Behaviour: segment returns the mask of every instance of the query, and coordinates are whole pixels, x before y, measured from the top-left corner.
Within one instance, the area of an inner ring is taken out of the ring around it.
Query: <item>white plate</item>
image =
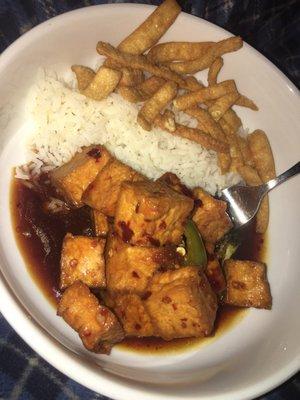
[[[111,356],[97,356],[84,350],[76,334],[55,313],[29,276],[14,240],[9,212],[9,184],[11,167],[23,160],[22,131],[24,124],[24,97],[29,87],[33,83],[39,66],[55,68],[58,72],[65,75],[73,63],[94,66],[98,59],[95,47],[98,40],[108,41],[115,45],[154,9],[149,6],[124,4],[89,7],[59,16],[42,24],[23,36],[0,56],[0,145],[2,150],[0,158],[0,255],[1,261],[0,300],[2,313],[12,326],[29,345],[56,368],[75,380],[95,391],[119,400],[150,399],[250,399],[278,385],[296,372],[299,367],[299,334],[300,330],[299,307],[299,243],[300,232],[299,209],[299,177],[277,189],[271,196],[271,222],[269,238],[269,275],[274,301],[272,312],[252,310],[239,324],[219,338],[198,349],[192,349],[184,353],[165,356],[146,356],[114,349]],[[224,57],[225,65],[221,75],[222,79],[232,78],[236,80],[239,90],[255,100],[261,109],[258,113],[243,109],[238,110],[246,127],[264,129],[268,133],[275,155],[277,170],[282,171],[299,160],[300,139],[298,134],[300,101],[298,91],[284,75],[262,56],[245,44],[242,50]],[[217,40],[230,36],[227,32],[205,21],[182,13],[163,40]]]

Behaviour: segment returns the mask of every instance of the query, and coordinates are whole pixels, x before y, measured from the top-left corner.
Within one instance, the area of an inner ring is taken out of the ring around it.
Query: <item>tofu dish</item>
[[[115,47],[100,40],[95,47],[100,58],[96,68],[80,65],[72,65],[73,82],[68,82],[54,73],[44,72],[30,91],[26,106],[31,131],[27,146],[27,164],[15,168],[12,195],[12,214],[16,238],[30,272],[57,309],[57,315],[76,331],[86,349],[96,353],[109,354],[114,345],[125,342],[130,338],[158,338],[166,343],[184,338],[201,338],[216,335],[224,307],[271,309],[272,301],[266,268],[260,253],[269,219],[268,196],[264,197],[254,222],[241,231],[235,231],[227,210],[227,204],[218,197],[222,189],[240,182],[254,187],[275,177],[275,166],[271,147],[266,133],[258,129],[250,134],[236,112],[240,106],[258,112],[256,103],[241,93],[234,79],[219,81],[219,74],[224,65],[223,56],[243,48],[243,38],[232,36],[216,42],[159,42],[182,10],[175,0],[165,0],[134,31]]]
[[[79,335],[84,346],[92,352],[109,354],[113,346],[127,337],[158,337],[168,341],[179,338],[202,337],[213,335],[218,307],[225,304],[241,307],[271,308],[272,301],[264,263],[251,260],[238,260],[224,257],[224,252],[216,250],[220,241],[232,228],[232,224],[226,212],[226,204],[199,188],[189,190],[174,173],[166,173],[156,180],[151,180],[114,158],[104,146],[85,147],[67,163],[49,172],[46,179],[31,183],[30,191],[39,193],[43,209],[57,218],[63,218],[73,210],[85,209],[92,224],[90,229],[78,235],[68,232],[61,238],[57,312]],[[54,194],[56,199],[56,205],[51,203]]]

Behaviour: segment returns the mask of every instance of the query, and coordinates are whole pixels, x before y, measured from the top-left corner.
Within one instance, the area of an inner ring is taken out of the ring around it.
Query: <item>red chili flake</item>
[[[165,296],[162,298],[162,302],[167,304],[171,302],[172,300],[169,296]]]
[[[71,266],[69,267],[75,268],[78,264],[78,260],[76,259],[72,259],[69,264]]]
[[[125,221],[119,221],[118,224],[122,231],[122,238],[125,243],[128,243],[131,239],[133,235],[133,231],[129,228],[129,222],[126,223]]]
[[[101,153],[100,149],[95,147],[96,148],[92,148],[87,154],[91,157],[92,157],[97,161],[98,161],[100,157],[101,159]]]
[[[136,271],[132,271],[132,276],[135,278],[140,278],[140,277]]]
[[[140,212],[139,211],[140,205],[139,201],[136,205],[135,210],[136,213]]]
[[[135,325],[135,330],[140,330],[141,329],[141,325],[137,323]]]
[[[169,267],[174,265],[175,264],[181,264],[182,262],[182,256],[176,251],[176,247],[174,246],[164,246],[166,247],[161,247],[157,249],[152,256],[152,260],[156,263],[159,264],[160,268],[164,269],[165,267]]]
[[[187,328],[187,324],[185,322],[181,322],[182,329],[183,328]]]
[[[172,306],[175,312],[177,309],[177,305],[173,303]]]
[[[142,295],[141,299],[142,297],[142,300],[147,300],[152,294],[152,292],[151,291],[147,291]]]
[[[167,226],[165,221],[161,221],[159,225],[159,229],[166,229]]]
[[[97,239],[95,239],[91,241],[91,247],[95,248],[96,246],[97,248],[98,243],[99,243]]]
[[[181,318],[181,321],[187,321],[187,318]]]
[[[86,329],[85,328],[81,335],[84,337],[89,337],[91,335],[91,331]]]

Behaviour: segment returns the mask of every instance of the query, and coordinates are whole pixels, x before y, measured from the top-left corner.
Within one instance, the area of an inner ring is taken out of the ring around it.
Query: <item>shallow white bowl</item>
[[[30,277],[14,240],[9,211],[9,188],[11,168],[24,160],[23,134],[25,117],[24,108],[24,96],[35,79],[37,70],[40,66],[55,69],[63,76],[68,76],[70,64],[85,64],[93,67],[100,60],[94,48],[98,40],[108,41],[115,45],[153,10],[151,6],[135,5],[106,5],[86,8],[62,15],[44,23],[23,36],[0,56],[0,182],[0,248],[1,270],[0,278],[1,311],[10,324],[30,346],[55,367],[75,380],[95,391],[119,400],[150,399],[250,399],[278,385],[296,372],[299,367],[300,331],[299,306],[299,245],[300,229],[299,200],[300,192],[299,177],[277,189],[271,196],[271,217],[268,258],[269,276],[274,302],[272,311],[251,310],[242,321],[217,339],[201,347],[178,354],[147,356],[115,349],[110,356],[97,356],[84,350],[76,334],[56,314]],[[245,127],[265,129],[268,134],[275,154],[277,170],[281,172],[299,159],[300,139],[299,135],[300,103],[299,93],[292,83],[266,59],[247,45],[241,51],[225,56],[225,65],[221,75],[222,79],[234,78],[241,92],[254,99],[260,107],[258,114],[242,108],[238,110]],[[165,36],[163,40],[218,40],[228,36],[227,32],[205,21],[183,13]]]

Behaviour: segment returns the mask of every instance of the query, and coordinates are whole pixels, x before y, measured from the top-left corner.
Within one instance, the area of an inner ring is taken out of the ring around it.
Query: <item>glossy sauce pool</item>
[[[17,243],[30,274],[48,300],[55,308],[61,295],[58,286],[60,267],[60,255],[63,238],[67,232],[77,235],[84,235],[93,236],[92,222],[89,208],[85,207],[62,214],[50,214],[44,211],[44,201],[49,193],[44,194],[36,191],[25,185],[19,180],[13,178],[11,186],[11,211],[14,230]],[[246,310],[228,306],[219,307],[216,322],[215,336],[204,339],[200,338],[176,339],[169,342],[159,338],[127,338],[116,347],[128,350],[132,350],[145,353],[181,351],[191,347],[202,345],[218,337],[241,319],[248,312]],[[263,260],[266,247],[265,237],[256,233],[252,227],[248,232],[245,240],[234,256],[238,259]]]

